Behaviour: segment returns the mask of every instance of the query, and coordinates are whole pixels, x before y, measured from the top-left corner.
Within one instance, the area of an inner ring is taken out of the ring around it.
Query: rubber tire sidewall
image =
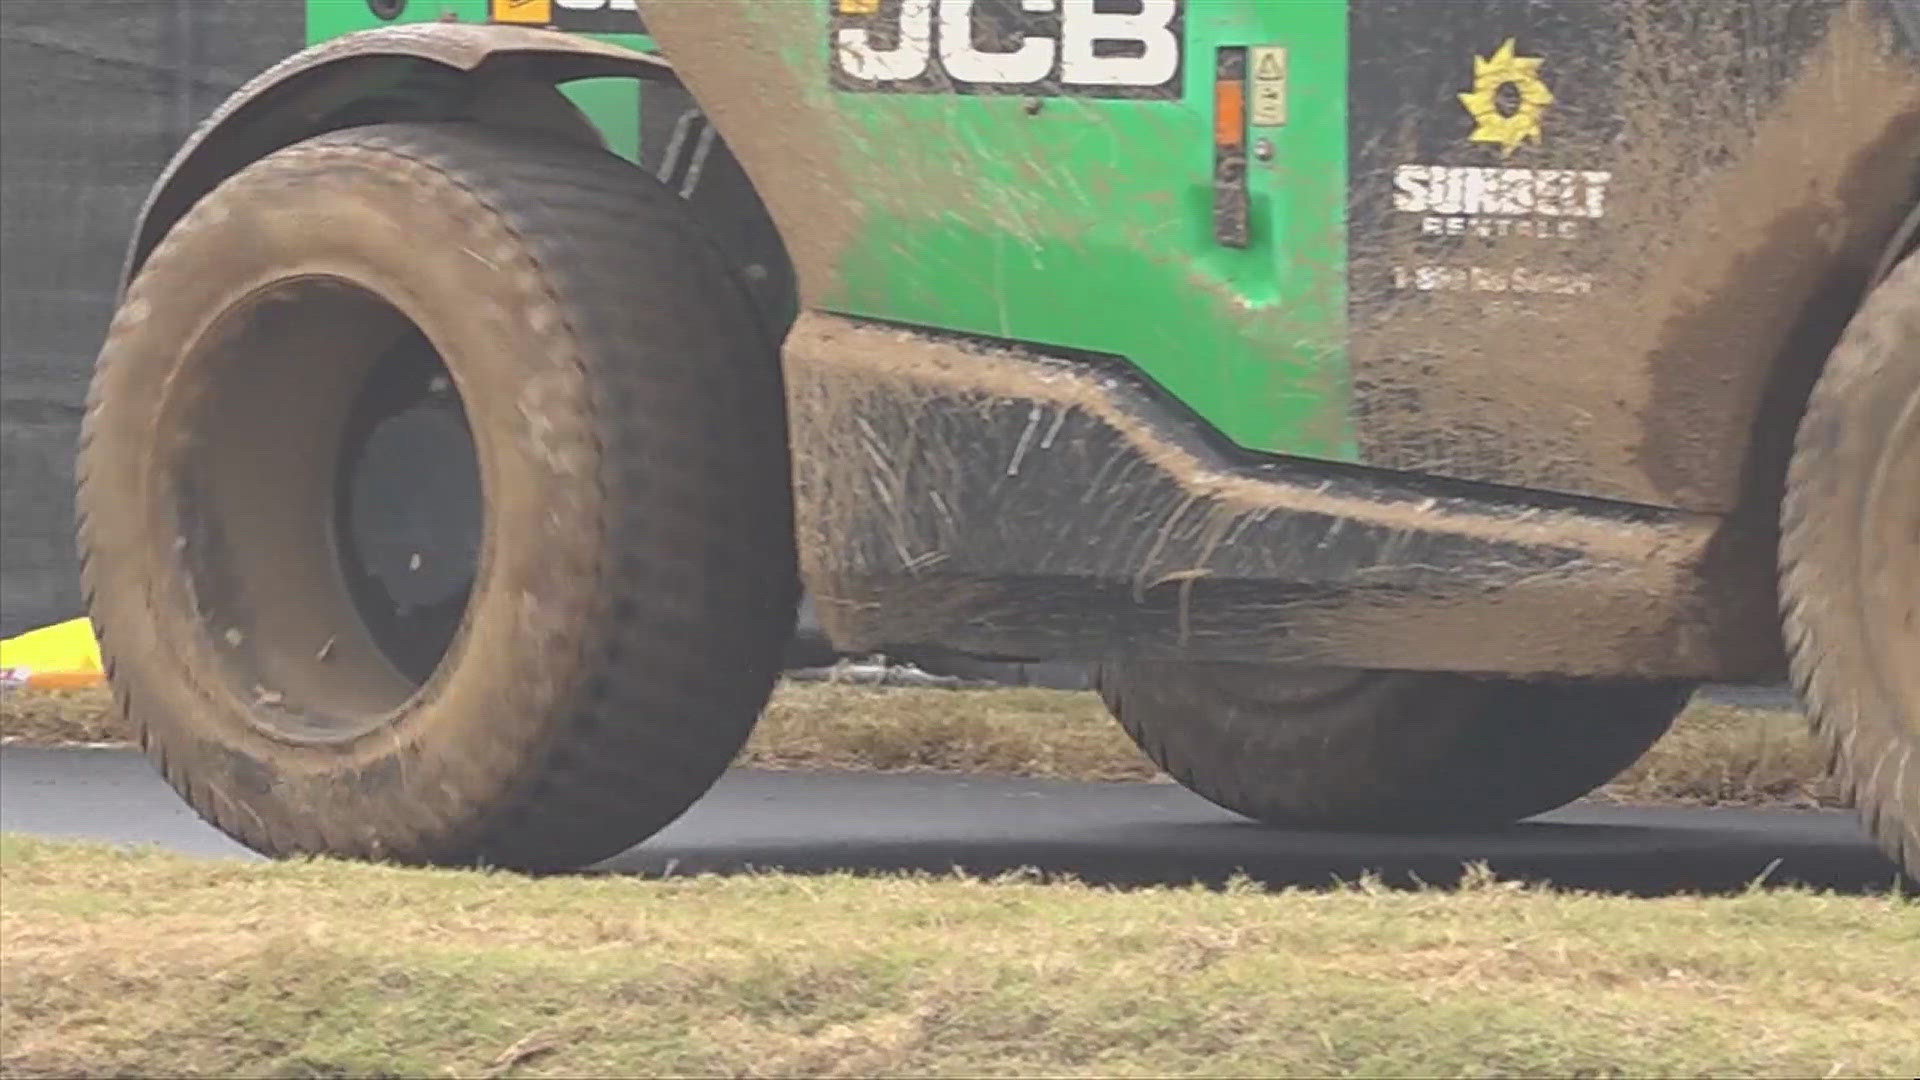
[[[82,455],[81,516],[87,592],[117,693],[161,767],[206,816],[260,849],[436,862],[482,855],[483,833],[523,792],[593,695],[598,640],[616,633],[606,545],[610,478],[595,369],[614,361],[564,300],[566,271],[540,262],[506,215],[456,177],[404,154],[346,147],[357,136],[345,132],[283,150],[241,172],[197,205],[167,236],[130,287],[96,367]],[[189,534],[177,519],[167,471],[182,433],[161,427],[168,410],[198,389],[180,362],[225,310],[267,283],[303,273],[334,276],[374,292],[409,316],[438,348],[467,408],[486,494],[486,540],[465,624],[430,683],[386,725],[344,744],[299,745],[276,738],[250,722],[245,689],[233,685],[216,628],[202,625],[177,545]],[[673,269],[624,283],[631,303],[682,312],[714,341],[736,347],[759,329],[715,248],[686,236],[667,236]],[[715,775],[751,727],[755,704],[718,749],[704,752]],[[684,387],[662,379],[660,409],[698,408],[671,398]],[[670,820],[691,796],[673,795],[654,817]],[[772,593],[792,577],[791,565],[768,569]],[[742,641],[742,666],[770,642]],[[714,308],[715,289],[738,300]],[[791,584],[772,606],[792,605]]]
[[[1111,711],[1146,754],[1188,789],[1235,813],[1278,827],[1389,832],[1454,832],[1497,827],[1549,810],[1585,795],[1627,768],[1666,732],[1687,699],[1687,688],[1671,684],[1563,683],[1480,679],[1443,673],[1263,667],[1250,664],[1133,663],[1102,667],[1099,688]]]
[[[1865,538],[1862,534],[1873,471],[1904,410],[1920,407],[1920,254],[1905,258],[1864,301],[1829,358],[1799,428],[1782,511],[1781,588],[1785,632],[1793,676],[1816,732],[1830,752],[1841,785],[1855,803],[1869,832],[1912,878],[1920,881],[1920,738],[1888,678],[1920,679],[1920,656],[1908,657],[1905,671],[1885,672],[1872,660],[1865,623],[1869,610],[1861,576]],[[1876,587],[1920,590],[1920,581],[1891,581]]]

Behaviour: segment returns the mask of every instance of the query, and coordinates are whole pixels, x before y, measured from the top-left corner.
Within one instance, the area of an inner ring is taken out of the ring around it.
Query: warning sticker
[[[544,26],[553,22],[552,0],[491,0],[490,17],[492,22],[540,25]]]
[[[561,30],[585,33],[645,33],[636,0],[489,0],[488,10],[491,22],[521,25],[546,26]]]
[[[1287,122],[1287,105],[1288,57],[1287,48],[1280,46],[1258,46],[1251,49],[1251,66],[1249,114],[1250,123],[1257,127],[1284,126]]]

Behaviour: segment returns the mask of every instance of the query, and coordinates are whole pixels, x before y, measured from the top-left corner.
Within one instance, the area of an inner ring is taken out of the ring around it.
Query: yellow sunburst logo
[[[1474,57],[1474,89],[1458,95],[1459,101],[1477,122],[1469,141],[1498,144],[1506,157],[1524,141],[1540,142],[1542,135],[1541,121],[1547,107],[1555,98],[1538,73],[1544,58],[1516,56],[1516,39],[1509,38],[1488,58]],[[1511,111],[1504,111],[1499,91],[1512,86],[1513,93],[1505,104]]]

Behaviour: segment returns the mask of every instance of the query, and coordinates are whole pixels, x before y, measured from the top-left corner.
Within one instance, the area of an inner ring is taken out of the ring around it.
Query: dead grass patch
[[[1030,689],[964,690],[878,689],[828,684],[786,684],[776,694],[742,757],[742,764],[765,768],[817,768],[978,772],[1071,779],[1138,780],[1161,776],[1090,693]],[[1839,793],[1826,776],[1824,757],[1797,712],[1729,706],[1699,698],[1682,714],[1669,734],[1598,796],[1624,802],[1673,802],[1704,805],[1785,804],[1811,807],[1839,805]]]
[[[528,878],[314,862],[244,864],[0,837],[0,1071],[9,1076],[130,1075],[366,1076],[809,1075],[1524,1075],[1557,1076],[1911,1075],[1920,1062],[1920,906],[1896,897],[1846,898],[1793,890],[1648,900],[1560,893],[1496,882],[1479,873],[1457,892],[1154,889],[1123,892],[1076,885],[922,877]]]
[[[1158,770],[1141,754],[1091,693],[1016,688],[981,690],[880,688],[819,683],[785,683],[779,688],[738,763],[757,768],[959,772],[1089,780],[1158,779]],[[1824,758],[1797,712],[1742,708],[1697,699],[1660,743],[1597,797],[1626,802],[1840,806],[1839,790],[1826,777]],[[0,704],[0,739],[29,745],[122,740],[105,691],[9,692]]]
[[[1093,693],[1020,688],[973,690],[875,688],[819,683],[786,683],[778,689],[741,758],[743,764],[766,768],[818,768],[898,771],[920,770],[991,773],[1071,779],[1119,780],[1152,778],[1158,771],[1134,746]]]
[[[55,745],[81,743],[109,743],[126,741],[128,735],[122,730],[109,693],[103,689],[73,690],[30,690],[11,688],[0,692],[0,743],[17,743],[29,745]]]
[[[1806,719],[1797,711],[1736,707],[1696,698],[1671,729],[1643,758],[1598,794],[1622,802],[1654,802],[1711,805],[1769,804],[1809,807],[1845,806],[1840,790],[1828,774],[1826,756],[1809,731]]]

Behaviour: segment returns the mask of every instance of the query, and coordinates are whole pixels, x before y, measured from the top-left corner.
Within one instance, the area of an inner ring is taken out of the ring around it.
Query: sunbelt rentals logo
[[[1603,169],[1529,168],[1512,159],[1526,148],[1544,146],[1550,137],[1550,114],[1557,97],[1546,76],[1547,57],[1525,55],[1516,38],[1506,38],[1486,56],[1472,55],[1471,81],[1453,99],[1473,122],[1465,141],[1498,153],[1498,165],[1400,164],[1392,174],[1392,207],[1397,214],[1418,215],[1420,237],[1518,238],[1565,243],[1585,241],[1592,226],[1607,216],[1612,173]],[[1593,290],[1590,274],[1435,263],[1394,267],[1394,287],[1427,291],[1517,292],[1583,295]]]

